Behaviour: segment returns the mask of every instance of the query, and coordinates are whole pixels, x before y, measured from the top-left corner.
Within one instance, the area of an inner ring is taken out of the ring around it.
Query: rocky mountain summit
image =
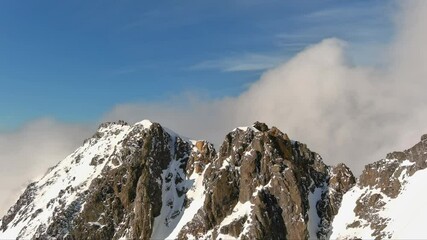
[[[391,153],[383,160],[367,166],[357,183],[349,168],[342,164],[332,167],[324,164],[320,155],[311,151],[305,144],[292,140],[278,129],[258,122],[249,127],[239,127],[228,133],[218,151],[208,142],[187,139],[156,123],[145,120],[131,126],[124,122],[102,124],[94,135],[73,153],[53,167],[38,181],[30,184],[15,204],[0,221],[0,239],[260,239],[315,239],[369,237],[383,238],[397,235],[387,229],[395,227],[392,216],[382,214],[387,209],[393,209],[393,199],[400,199],[403,193],[410,191],[410,184],[425,168],[427,137],[408,151]]]
[[[238,128],[228,134],[216,157],[203,173],[203,187],[205,192],[201,200],[202,204],[195,215],[178,233],[178,238],[183,239],[286,239],[326,238],[330,229],[330,224],[339,207],[342,195],[354,184],[355,180],[348,168],[343,165],[334,168],[326,166],[319,155],[309,150],[304,144],[290,140],[287,135],[274,128],[269,129],[265,124],[255,123],[252,127],[244,128]]]

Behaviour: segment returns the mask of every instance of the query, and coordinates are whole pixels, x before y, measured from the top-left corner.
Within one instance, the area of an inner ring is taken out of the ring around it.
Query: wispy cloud
[[[190,67],[191,70],[205,70],[214,69],[226,72],[254,71],[266,70],[277,66],[285,61],[289,58],[286,56],[282,56],[258,54],[244,54],[240,56],[229,57],[213,60],[209,60],[198,63]]]
[[[383,16],[379,16],[379,13],[388,14],[395,6],[393,1],[387,2],[378,2],[370,1],[364,2],[360,1],[352,4],[347,4],[341,7],[325,8],[310,12],[297,17],[299,20],[312,21],[337,20],[347,20],[351,19],[356,18],[363,21],[366,20],[374,20],[382,19]]]
[[[306,14],[300,17],[301,19],[308,20],[314,20],[319,21],[317,20],[336,19],[340,19],[352,17],[358,16],[356,17],[366,16],[370,15],[371,10],[369,9],[362,9],[360,10],[356,8],[335,8],[331,9],[324,9]]]

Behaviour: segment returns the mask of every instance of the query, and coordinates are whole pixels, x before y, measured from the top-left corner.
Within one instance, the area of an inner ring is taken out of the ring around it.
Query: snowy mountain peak
[[[135,125],[141,125],[145,128],[149,129],[152,125],[153,124],[150,120],[144,119],[146,120],[143,120],[139,122],[135,123]]]
[[[74,152],[49,170],[39,181],[30,184],[17,202],[2,219],[0,229],[0,238],[23,238],[65,236],[72,233],[69,227],[76,222],[77,216],[85,213],[84,209],[100,181],[104,181],[114,173],[123,171],[118,182],[110,185],[115,189],[122,187],[120,181],[127,182],[129,175],[125,170],[134,171],[133,166],[137,161],[132,160],[142,158],[146,161],[145,165],[152,174],[156,172],[158,176],[152,180],[157,183],[162,180],[161,172],[175,162],[186,161],[191,155],[192,164],[197,166],[199,173],[204,168],[204,164],[194,163],[194,159],[202,155],[198,149],[194,147],[191,141],[184,141],[178,135],[171,136],[158,124],[145,120],[132,126],[122,121],[105,123],[101,124],[96,133]],[[99,219],[91,219],[88,226],[104,226],[105,222],[101,224]],[[135,204],[128,201],[130,196],[135,201],[133,194],[129,196],[123,196],[122,203]],[[194,169],[196,166],[188,166]],[[134,188],[129,191],[134,192]]]

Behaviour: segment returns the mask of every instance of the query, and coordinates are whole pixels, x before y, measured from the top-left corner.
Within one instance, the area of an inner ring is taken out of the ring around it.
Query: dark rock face
[[[333,167],[326,166],[318,154],[309,150],[305,144],[294,141],[275,127],[269,128],[266,124],[257,122],[252,127],[237,129],[227,135],[217,154],[213,145],[205,141],[188,141],[166,130],[156,123],[130,126],[123,122],[103,124],[93,137],[85,141],[84,147],[69,158],[71,165],[86,164],[95,172],[100,165],[102,170],[91,180],[76,186],[71,184],[61,189],[55,198],[46,203],[46,208],[52,213],[48,221],[39,223],[35,231],[20,230],[20,236],[41,239],[55,238],[60,239],[150,239],[161,230],[164,237],[173,231],[180,240],[193,237],[205,239],[224,239],[228,238],[251,239],[299,239],[316,238],[325,239],[330,235],[332,221],[340,206],[343,194],[355,184],[355,179],[350,170],[343,164]],[[47,210],[28,207],[35,198],[40,196],[41,188],[48,188],[61,173],[73,173],[73,166],[60,164],[51,170],[52,179],[40,186],[36,184],[30,185],[15,205],[1,221],[0,235],[14,224],[18,224],[21,218],[42,214]],[[187,194],[197,187],[204,187],[203,199],[195,199]],[[108,154],[98,153],[89,157],[83,154],[102,147],[108,150]],[[183,217],[187,211],[195,212],[188,220]],[[116,143],[112,140],[121,134],[125,135]],[[202,186],[195,185],[197,178],[201,178]],[[202,201],[195,210],[193,201]],[[103,140],[105,145],[96,145]],[[65,196],[73,196],[71,201]]]
[[[305,239],[309,237],[309,223],[315,235],[311,238],[326,238],[330,224],[339,207],[342,194],[355,184],[355,180],[349,169],[343,165],[333,168],[326,166],[319,155],[311,151],[303,144],[291,141],[287,136],[274,127],[270,129],[264,124],[256,123],[253,128],[249,128],[245,130],[238,129],[228,134],[220,149],[218,156],[208,168],[205,174],[204,184],[207,192],[203,207],[198,212],[196,217],[183,228],[179,237],[185,239],[190,236],[205,238],[219,238],[227,235],[244,239]],[[313,205],[316,209],[312,211],[321,219],[317,222],[313,220],[309,213],[310,206],[309,197],[314,201]],[[237,215],[232,213],[241,211],[240,207],[245,204],[250,206],[245,214]],[[310,197],[316,188],[322,193],[317,197]],[[335,190],[333,194],[328,193],[330,187]],[[234,217],[230,224],[227,219]]]
[[[122,143],[124,147],[118,154],[122,165],[105,173],[104,177],[92,183],[94,191],[90,192],[84,209],[76,220],[76,228],[71,232],[78,240],[87,236],[96,239],[112,239],[114,236],[119,237],[116,233],[115,229],[119,228],[117,234],[125,230],[120,229],[121,222],[126,222],[128,226],[132,226],[133,231],[131,236],[136,239],[138,238],[147,239],[151,234],[151,228],[153,217],[159,215],[161,206],[156,203],[161,202],[161,187],[155,180],[161,178],[161,171],[168,166],[171,156],[171,150],[169,147],[170,138],[159,125],[153,124],[148,132],[140,132],[138,128],[134,129]],[[92,224],[87,224],[91,222],[98,222],[104,227],[100,228]]]

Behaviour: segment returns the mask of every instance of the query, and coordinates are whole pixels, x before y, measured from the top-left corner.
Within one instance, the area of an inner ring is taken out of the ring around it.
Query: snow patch
[[[175,159],[170,162],[168,169],[163,170],[162,177],[162,206],[160,215],[154,219],[153,230],[151,238],[154,239],[164,239],[174,230],[177,225],[182,214],[183,207],[184,203],[185,194],[179,196],[177,191],[186,191],[187,184],[189,185],[188,181],[178,182],[175,180],[178,178],[184,180],[185,174],[180,167],[181,163],[180,160],[175,160]]]
[[[250,223],[250,216],[252,209],[253,204],[249,201],[247,201],[244,203],[238,202],[233,209],[231,214],[224,218],[222,222],[220,223],[218,228],[219,232],[217,239],[225,239],[229,240],[234,239],[240,239],[240,236],[243,236],[248,230]],[[220,231],[221,228],[241,219],[245,217],[247,217],[247,219],[244,225],[244,228],[242,232],[238,238],[225,234],[221,234]],[[201,239],[212,239],[213,228],[204,235]]]
[[[259,130],[252,126],[242,126],[240,127],[235,128],[231,131],[233,132],[238,130],[245,131],[251,130],[255,132],[259,132]]]
[[[226,170],[230,165],[231,158],[229,157],[223,160],[222,165],[220,169],[221,170]]]
[[[221,223],[219,228],[220,228],[229,224],[244,217],[249,215],[251,211],[251,208],[253,204],[249,201],[247,201],[244,203],[238,202],[233,209],[232,213],[225,218],[223,220]]]
[[[142,128],[149,129],[152,125],[153,123],[149,120],[145,119],[146,120],[143,120],[139,122],[135,123],[135,125],[140,125],[144,127]]]
[[[411,162],[408,160],[404,160],[400,165],[400,166],[405,167],[411,166],[415,164],[415,162]]]
[[[309,235],[309,239],[317,239],[317,233],[319,229],[319,226],[321,219],[318,215],[317,210],[317,204],[320,199],[321,201],[321,196],[324,190],[324,188],[315,188],[313,192],[309,192],[308,198],[309,204],[308,217],[309,215],[308,227]]]
[[[174,239],[178,238],[178,235],[181,230],[187,223],[193,219],[199,209],[203,206],[205,198],[205,193],[204,195],[205,188],[203,184],[203,181],[206,170],[209,166],[208,164],[205,169],[201,175],[194,172],[190,177],[189,181],[192,185],[187,193],[187,197],[191,202],[188,208],[185,209],[184,213],[180,219],[176,226],[173,230],[165,239]]]

